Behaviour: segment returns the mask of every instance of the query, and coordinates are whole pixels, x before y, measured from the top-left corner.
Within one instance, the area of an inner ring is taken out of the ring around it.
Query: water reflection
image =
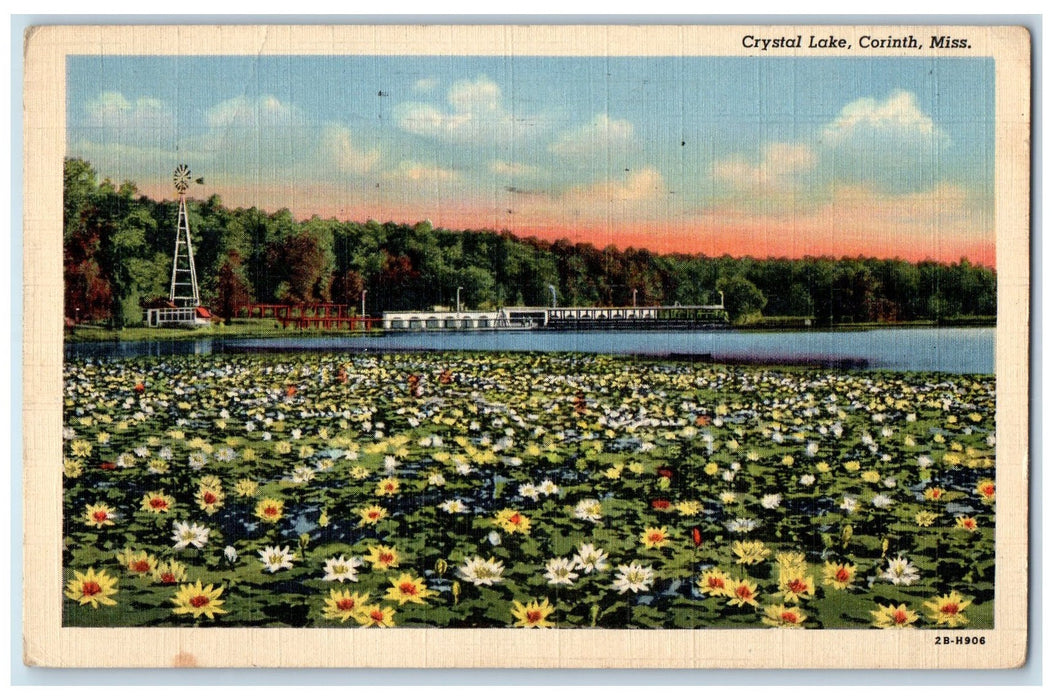
[[[72,343],[65,346],[65,358],[100,358],[246,352],[254,353],[289,352],[491,351],[496,352],[519,351],[569,352],[686,357],[721,362],[755,362],[803,364],[833,367],[990,374],[994,371],[995,328],[892,328],[863,331],[758,332],[738,331],[654,332],[464,332],[400,333],[371,337],[319,337],[247,339],[204,338],[197,340]]]

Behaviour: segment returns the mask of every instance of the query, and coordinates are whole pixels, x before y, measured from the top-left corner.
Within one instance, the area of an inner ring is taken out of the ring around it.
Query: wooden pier
[[[723,327],[729,323],[724,306],[653,306],[631,307],[556,307],[547,310],[546,328],[556,330],[667,330]]]
[[[362,331],[377,329],[401,331],[528,330],[681,330],[724,327],[728,325],[728,316],[723,306],[563,307],[506,307],[496,311],[450,311],[446,310],[385,312],[381,318],[356,315],[354,306],[342,304],[310,303],[306,304],[248,304],[239,309],[238,316],[250,318],[274,318],[285,328]]]

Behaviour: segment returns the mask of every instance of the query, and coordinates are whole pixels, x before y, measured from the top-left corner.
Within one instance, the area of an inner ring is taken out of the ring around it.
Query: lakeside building
[[[688,306],[576,307],[507,307],[494,311],[469,311],[431,310],[383,312],[382,328],[386,330],[427,331],[458,330],[517,330],[540,329],[563,330],[617,330],[682,329],[720,327],[727,325],[728,317],[723,304]]]
[[[384,312],[382,326],[386,330],[495,330],[532,329],[545,327],[548,309],[541,307],[507,307],[494,311],[465,311],[433,310]]]

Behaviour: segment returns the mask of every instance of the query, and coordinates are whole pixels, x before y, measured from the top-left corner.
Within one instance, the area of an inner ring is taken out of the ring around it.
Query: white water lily
[[[628,565],[619,565],[618,573],[612,585],[614,589],[623,594],[630,591],[635,593],[648,591],[654,580],[654,572],[650,566],[643,566],[635,561]]]
[[[759,525],[758,521],[747,518],[737,518],[726,523],[725,526],[730,532],[741,533],[746,533],[751,531]]]
[[[358,580],[357,575],[357,568],[363,564],[363,560],[357,556],[350,559],[346,559],[343,554],[338,557],[332,558],[326,560],[323,567],[325,574],[323,580],[340,582],[349,581],[354,582]]]
[[[885,494],[879,494],[874,496],[871,502],[875,507],[884,509],[890,507],[894,503],[893,499]]]
[[[504,568],[503,562],[497,560],[492,557],[486,560],[479,556],[467,558],[464,565],[458,568],[457,573],[458,577],[477,586],[491,586],[502,581]]]
[[[781,503],[782,497],[780,494],[765,494],[761,499],[761,506],[767,509],[775,509],[779,507]]]
[[[548,581],[548,585],[571,585],[579,576],[574,570],[574,566],[570,559],[564,558],[554,558],[549,561],[546,566],[545,577]]]
[[[594,499],[583,499],[576,504],[574,511],[574,517],[578,519],[585,520],[591,522],[599,522],[602,518],[601,505],[599,501]]]
[[[588,543],[582,543],[572,562],[575,568],[581,570],[585,573],[591,573],[594,571],[602,571],[608,568],[607,560],[608,556],[602,549],[598,549],[594,544]]]
[[[887,559],[888,567],[880,574],[880,578],[884,579],[895,585],[910,585],[921,579],[916,567],[903,556],[897,556],[899,557]]]
[[[191,524],[187,521],[177,521],[173,523],[173,548],[177,550],[182,550],[189,546],[201,549],[208,541],[210,529],[196,523]]]
[[[445,512],[451,514],[464,512],[465,508],[463,502],[458,499],[450,499],[439,504],[439,508]]]
[[[275,546],[270,546],[258,551],[260,560],[264,565],[264,569],[270,573],[274,573],[283,569],[292,569],[295,556],[290,551],[290,547],[279,548]]]

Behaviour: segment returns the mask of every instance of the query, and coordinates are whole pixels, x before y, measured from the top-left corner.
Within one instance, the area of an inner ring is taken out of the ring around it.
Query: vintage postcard
[[[25,39],[24,662],[41,666],[872,668],[1009,668],[1025,663],[1027,646],[1030,35],[1020,26],[133,26],[33,28]]]

